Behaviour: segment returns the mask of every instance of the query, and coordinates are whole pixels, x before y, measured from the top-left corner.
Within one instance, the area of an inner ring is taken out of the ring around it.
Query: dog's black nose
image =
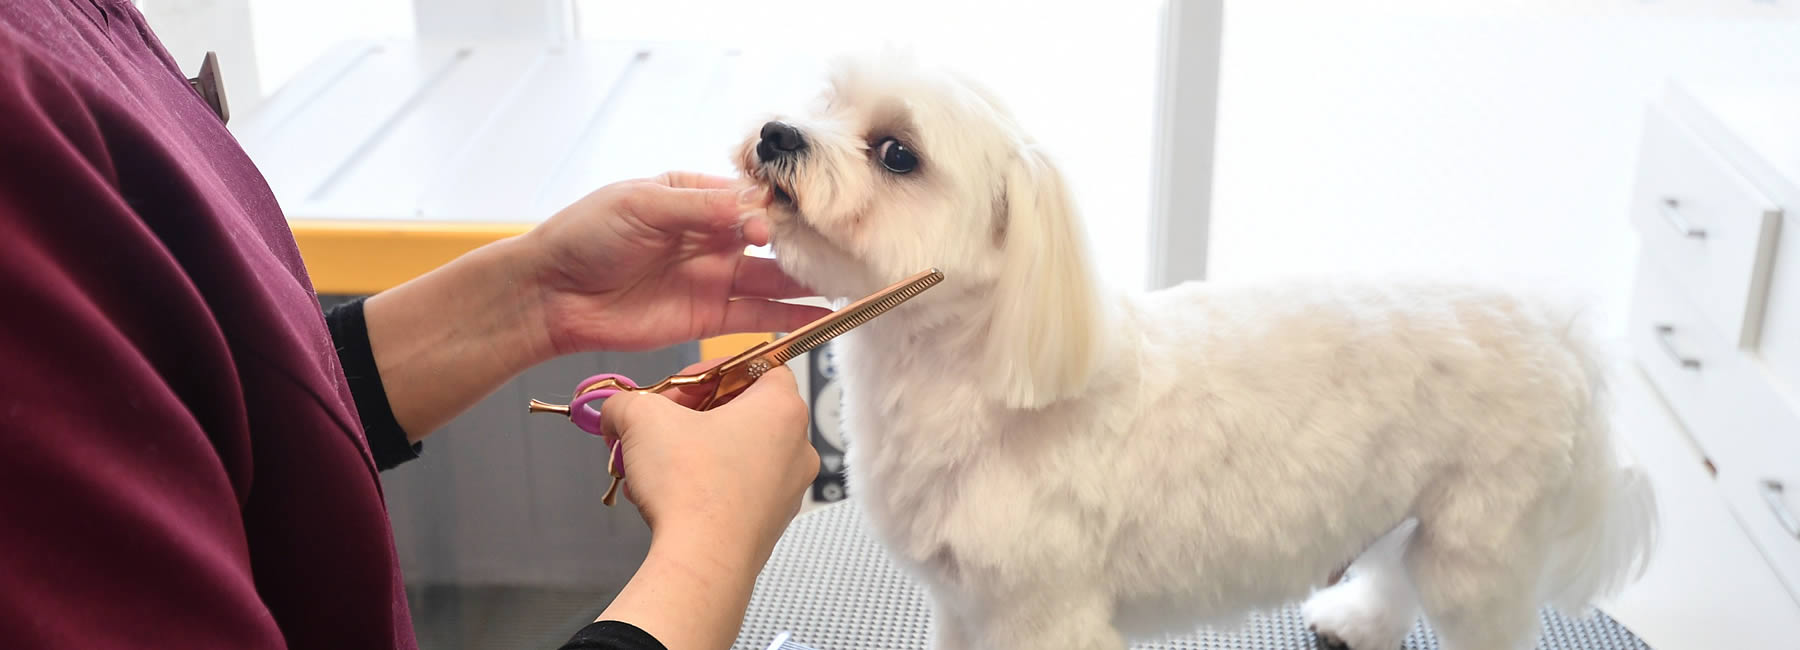
[[[758,153],[761,158],[768,160],[791,155],[804,149],[806,142],[801,132],[793,126],[783,122],[771,121],[763,126],[760,133],[761,139],[758,145]]]

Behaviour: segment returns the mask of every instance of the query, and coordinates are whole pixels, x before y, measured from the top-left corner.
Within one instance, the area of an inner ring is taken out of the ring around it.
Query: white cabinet
[[[1747,180],[1664,109],[1656,106],[1647,114],[1636,187],[1631,206],[1632,219],[1639,232],[1645,257],[1655,262],[1693,299],[1705,318],[1735,344],[1752,341],[1761,322],[1761,308],[1780,210]]]
[[[1630,339],[1638,364],[1716,470],[1714,483],[1773,571],[1800,599],[1800,79],[1775,79],[1720,87],[1692,82],[1678,83],[1647,113],[1630,211],[1642,245],[1630,323]]]

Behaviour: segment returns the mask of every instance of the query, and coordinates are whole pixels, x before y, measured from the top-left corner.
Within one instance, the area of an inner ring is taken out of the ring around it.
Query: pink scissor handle
[[[570,404],[570,420],[579,428],[593,435],[602,435],[599,409],[591,403],[604,400],[619,393],[618,389],[598,389],[578,395]],[[622,440],[614,440],[611,445],[609,456],[608,471],[613,480],[603,500],[607,505],[611,505],[620,482],[625,478],[622,445]],[[621,375],[608,373],[604,373],[587,378],[578,384],[577,391],[602,380],[611,379],[622,385],[636,387],[636,383]]]
[[[615,389],[600,389],[581,394],[570,403],[570,420],[579,428],[593,435],[601,435],[600,414],[598,408],[589,404],[598,401],[602,401],[621,392]],[[578,384],[577,390],[611,378],[623,385],[636,387],[636,383],[620,374],[604,373],[589,377]]]

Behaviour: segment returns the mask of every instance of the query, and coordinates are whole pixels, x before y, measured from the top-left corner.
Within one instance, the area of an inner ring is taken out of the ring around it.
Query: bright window
[[[1146,283],[1153,125],[1162,1],[1128,0],[1104,4],[963,0],[923,0],[905,3],[783,0],[750,3],[713,0],[666,0],[658,2],[625,2],[617,0],[571,0],[575,34],[584,39],[699,43],[757,50],[805,51],[822,55],[897,45],[930,59],[949,61],[994,88],[1060,164],[1085,214],[1097,260],[1106,279],[1127,287]],[[796,70],[796,75],[817,74],[813,70]]]

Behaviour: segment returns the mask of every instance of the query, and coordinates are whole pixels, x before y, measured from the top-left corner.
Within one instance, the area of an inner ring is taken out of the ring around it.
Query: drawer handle
[[[1657,324],[1656,329],[1659,344],[1667,355],[1685,369],[1696,370],[1700,369],[1702,363],[1697,359],[1683,356],[1675,348],[1670,339],[1675,330],[1674,325],[1662,324]]]
[[[1763,480],[1761,491],[1764,501],[1776,518],[1792,537],[1800,539],[1800,520],[1787,508],[1784,498],[1784,487],[1781,482],[1774,480]]]
[[[1679,211],[1680,204],[1676,198],[1664,198],[1659,205],[1659,211],[1665,221],[1671,225],[1678,233],[1687,238],[1700,239],[1706,239],[1706,230],[1692,226]]]

